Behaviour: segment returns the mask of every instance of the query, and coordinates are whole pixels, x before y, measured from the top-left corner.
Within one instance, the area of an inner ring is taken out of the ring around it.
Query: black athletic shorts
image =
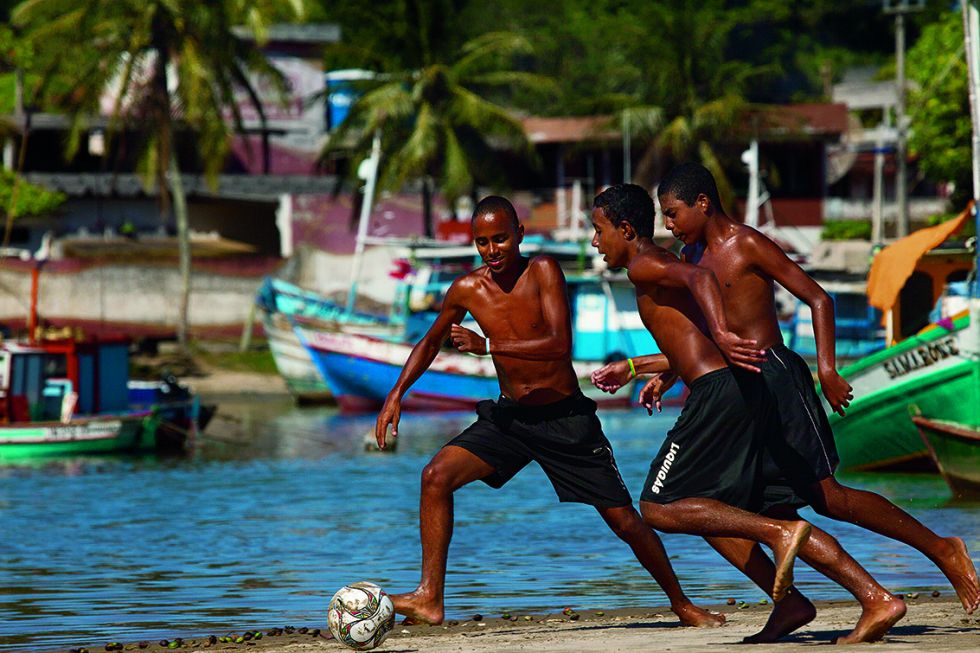
[[[641,497],[642,501],[664,504],[690,497],[712,498],[733,506],[753,511],[759,508],[759,484],[758,480],[763,426],[768,418],[765,388],[759,374],[724,367],[697,378],[690,385],[690,392],[679,417],[652,463]]]
[[[500,488],[533,460],[539,464],[553,485],[560,501],[584,503],[602,508],[629,506],[632,500],[616,465],[610,444],[603,433],[594,402],[578,392],[555,403],[539,406],[523,406],[512,400],[502,396],[496,402],[488,400],[477,403],[478,420],[445,445],[461,447],[474,454],[495,468],[494,472],[482,480],[493,488]]]
[[[811,370],[803,358],[784,345],[778,345],[767,351],[765,362],[760,365],[773,408],[773,419],[766,431],[762,473],[764,504],[763,509],[779,504],[801,507],[811,503],[810,486],[834,474],[839,462],[839,457],[828,418],[816,391]]]

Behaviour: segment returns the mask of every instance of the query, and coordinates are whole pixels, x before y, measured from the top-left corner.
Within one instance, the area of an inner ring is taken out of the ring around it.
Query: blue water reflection
[[[420,469],[440,445],[471,421],[470,414],[404,415],[396,454],[365,452],[364,439],[373,430],[374,416],[344,417],[329,409],[298,409],[282,403],[223,405],[197,455],[190,460],[88,459],[0,468],[0,649],[32,650],[206,633],[288,624],[322,624],[332,591],[347,582],[369,578],[396,592],[411,588],[417,583],[420,563],[417,514]],[[664,595],[589,507],[558,503],[548,480],[532,465],[499,492],[477,483],[457,493],[456,528],[450,554],[447,599],[448,618],[515,610],[664,605]],[[980,514],[975,505],[949,504],[949,493],[939,476],[865,475],[843,477],[851,484],[883,493],[941,533],[963,535],[972,550],[980,550]],[[951,590],[937,570],[922,556],[905,546],[845,524],[832,523],[805,512],[814,522],[832,532],[883,584],[894,591]],[[669,535],[664,538],[681,581],[693,598],[716,603],[731,596],[752,601],[763,597],[696,537]],[[604,413],[602,419],[629,487],[637,494],[650,460],[677,412],[651,417],[634,411]],[[801,564],[797,585],[813,598],[845,598],[847,593]]]

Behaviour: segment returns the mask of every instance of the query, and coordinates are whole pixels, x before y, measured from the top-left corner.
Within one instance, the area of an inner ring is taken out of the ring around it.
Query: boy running
[[[592,217],[595,234],[591,242],[611,268],[626,268],[636,291],[638,312],[673,368],[692,390],[679,418],[654,459],[641,496],[640,507],[645,522],[657,530],[706,536],[746,538],[772,548],[777,566],[771,590],[775,600],[782,600],[792,584],[793,559],[808,538],[811,526],[802,520],[783,521],[752,514],[758,501],[756,491],[762,431],[767,405],[761,377],[754,370],[762,353],[749,346],[730,359],[742,367],[730,367],[718,345],[733,338],[726,321],[717,282],[710,272],[684,262],[652,241],[654,210],[652,199],[640,186],[621,183],[596,196]],[[633,373],[658,372],[652,357],[642,360]]]
[[[376,440],[384,449],[390,425],[392,437],[397,437],[401,398],[432,362],[448,336],[459,351],[492,356],[500,384],[501,397],[477,404],[477,421],[441,449],[423,469],[420,508],[420,530],[422,546],[422,579],[414,592],[392,596],[396,611],[416,622],[439,624],[444,620],[444,591],[448,549],[453,527],[453,493],[463,485],[479,480],[499,489],[532,460],[538,462],[555,488],[559,500],[593,505],[615,534],[625,541],[668,596],[672,610],[686,626],[718,626],[725,620],[696,606],[684,595],[658,537],[643,523],[620,476],[611,449],[595,413],[597,405],[582,394],[571,361],[571,324],[564,277],[558,263],[547,256],[523,257],[519,248],[524,231],[509,200],[488,196],[477,205],[472,218],[473,241],[485,264],[451,284],[437,319],[411,353],[376,422]],[[459,326],[467,312],[477,321],[486,337]]]
[[[594,384],[602,390],[614,392],[636,374],[661,373],[671,369],[691,388],[688,400],[653,464],[640,504],[643,517],[658,530],[664,527],[665,514],[686,503],[688,511],[724,512],[713,499],[755,511],[765,507],[759,481],[764,441],[774,410],[761,375],[729,369],[702,332],[700,314],[687,295],[669,292],[684,275],[692,276],[691,267],[651,241],[654,205],[643,188],[630,184],[611,187],[596,198],[593,221],[597,233],[592,241],[612,267],[628,267],[630,279],[636,285],[639,313],[664,353],[609,364],[592,375]],[[731,536],[703,524],[687,523],[680,531],[702,535],[731,562],[777,600],[777,606],[763,631],[745,640],[749,642],[774,641],[814,619],[814,606],[789,586],[781,586],[787,598],[780,602],[779,580],[783,567],[776,552],[775,568],[754,542],[765,541],[751,536]],[[852,592],[865,609],[854,632],[836,641],[846,643],[879,639],[905,612],[904,603],[881,587],[826,533],[816,529],[800,552],[801,558]],[[800,520],[794,509],[768,513],[786,520]],[[704,301],[698,301],[706,315],[726,312]],[[756,466],[750,468],[742,458],[748,450],[754,450]],[[751,524],[743,512],[724,507],[743,524]],[[691,367],[707,363],[713,371],[698,376]],[[740,486],[741,500],[731,501],[730,487]],[[667,479],[680,466],[686,467],[680,478]],[[757,359],[751,369],[765,368],[769,361]],[[664,496],[668,479],[678,488]],[[719,386],[731,376],[734,390]],[[650,408],[660,396],[643,398]],[[712,279],[714,292],[719,292],[714,276],[704,271]],[[648,262],[659,258],[659,270]],[[702,346],[689,344],[692,338]]]
[[[941,537],[881,495],[840,484],[833,475],[839,461],[833,434],[816,391],[808,365],[800,356],[783,345],[775,308],[773,283],[779,283],[812,309],[821,389],[832,409],[842,416],[852,397],[850,386],[836,371],[834,305],[827,293],[766,236],[724,214],[712,174],[700,164],[687,163],[668,171],[657,190],[667,228],[690,249],[701,251],[697,265],[713,272],[719,282],[730,325],[737,333],[754,339],[768,354],[760,366],[765,383],[775,402],[778,424],[767,437],[768,460],[765,468],[769,504],[810,505],[820,515],[848,522],[912,546],[932,561],[951,582],[967,614],[974,612],[980,602],[977,573],[961,538]]]

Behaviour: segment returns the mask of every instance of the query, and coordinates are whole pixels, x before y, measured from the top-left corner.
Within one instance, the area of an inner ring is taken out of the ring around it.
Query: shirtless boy
[[[582,395],[571,362],[571,324],[564,277],[557,262],[545,255],[530,259],[521,255],[519,248],[524,231],[510,202],[501,197],[487,197],[478,204],[472,218],[473,241],[485,265],[456,280],[449,289],[435,322],[411,353],[375,424],[378,445],[384,449],[390,426],[392,436],[397,438],[401,398],[432,362],[448,336],[459,351],[492,356],[502,392],[498,401],[481,401],[477,407],[478,420],[440,450],[421,472],[420,529],[422,548],[422,579],[414,592],[392,596],[396,611],[413,621],[437,624],[444,620],[444,591],[448,549],[453,527],[453,493],[462,486],[480,480],[497,489],[533,460],[544,469],[560,500],[593,505],[615,534],[625,541],[668,596],[673,611],[686,626],[717,626],[725,619],[695,606],[682,592],[659,538],[643,523],[620,476],[611,449],[595,413],[595,403]],[[486,338],[458,325],[467,312],[478,322]]]
[[[761,448],[761,412],[766,409],[765,390],[758,373],[729,365],[717,344],[731,337],[723,310],[718,283],[708,271],[686,263],[652,241],[654,211],[652,199],[639,185],[619,184],[596,196],[592,218],[595,233],[592,242],[611,268],[625,268],[635,287],[639,314],[672,366],[692,391],[681,414],[652,463],[639,505],[645,522],[658,530],[707,536],[744,538],[769,545],[778,561],[772,587],[774,599],[781,600],[792,583],[793,558],[806,541],[811,527],[803,520],[781,521],[747,512],[757,505],[756,484]],[[760,352],[754,348],[740,366],[752,368],[758,363]],[[644,367],[644,359],[634,373],[657,372],[657,367]]]
[[[765,469],[771,503],[810,505],[820,515],[851,523],[914,547],[935,563],[951,583],[968,615],[978,608],[980,596],[976,571],[963,541],[957,537],[941,537],[881,495],[840,484],[833,475],[839,460],[829,422],[817,396],[810,369],[800,356],[783,345],[776,314],[773,283],[779,283],[812,309],[817,351],[817,365],[821,389],[831,408],[842,416],[852,397],[850,386],[836,371],[834,306],[829,295],[765,235],[726,216],[719,201],[715,181],[710,172],[699,164],[689,163],[670,170],[657,189],[667,228],[686,244],[702,251],[697,265],[713,272],[719,282],[730,327],[741,335],[755,340],[768,354],[760,367],[768,389],[775,400],[778,423],[766,439],[770,457]]]
[[[837,639],[838,644],[878,640],[905,612],[904,603],[884,589],[825,532],[813,528],[810,539],[800,551],[800,557],[851,592],[863,606],[862,616],[852,633]],[[658,332],[652,331],[667,355],[645,356],[609,364],[593,374],[593,382],[602,390],[614,392],[639,373],[662,373],[672,367],[686,380],[690,375],[684,372],[686,363],[677,359],[669,344],[671,333],[665,324],[659,328],[669,340],[662,342]],[[757,545],[747,540],[722,537],[705,538],[730,561],[768,592],[773,588],[777,570]],[[814,606],[795,589],[791,589],[783,601],[778,602],[765,628],[744,641],[754,643],[774,641],[812,620],[815,614]],[[769,433],[774,408],[760,374],[740,379],[744,387],[763,387],[754,407],[757,432],[761,443]],[[709,414],[716,409],[715,405],[705,405],[699,379],[691,385],[692,393],[677,425],[684,423],[680,434],[668,434],[668,443],[684,436],[697,404],[701,411]],[[735,461],[730,449],[721,447],[728,435],[723,432],[711,440],[698,440],[708,447],[717,446],[721,477],[732,474],[723,461]],[[599,197],[596,206],[611,206],[599,216],[628,216],[632,213],[626,203]],[[756,478],[752,509],[760,510],[767,507],[763,500],[782,505],[783,495],[762,497],[762,490],[769,489]],[[631,186],[623,190],[614,189],[616,193],[632,195],[645,209],[638,214],[645,216],[654,209],[651,200],[648,206],[642,197],[649,198],[641,187]],[[766,514],[786,520],[799,520],[794,507],[778,510],[774,507]],[[641,399],[651,409],[660,396],[654,396],[648,384]],[[656,284],[637,285],[638,294],[656,289]],[[607,225],[593,213],[598,235]],[[630,278],[636,283],[641,280],[630,263]],[[649,313],[649,324],[657,326],[659,320],[655,313]],[[688,266],[667,253],[667,259],[677,266]],[[692,507],[702,506],[700,498],[686,499]],[[769,361],[760,358],[751,368],[765,367]],[[650,507],[641,501],[646,517]],[[693,496],[711,496],[694,492]],[[623,230],[620,222],[616,234]]]

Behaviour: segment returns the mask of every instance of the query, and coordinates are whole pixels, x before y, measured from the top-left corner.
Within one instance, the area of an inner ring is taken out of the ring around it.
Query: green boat
[[[880,309],[885,317],[887,342],[895,343],[842,369],[840,373],[852,386],[854,398],[843,417],[829,413],[842,468],[854,470],[935,471],[935,465],[909,416],[912,409],[935,418],[966,424],[980,424],[980,300],[967,297],[963,282],[975,265],[975,251],[943,243],[964,224],[970,213],[969,208],[954,220],[916,232],[886,247],[875,256],[868,280],[869,303]],[[929,316],[937,304],[945,318],[930,324]]]
[[[17,423],[0,426],[0,463],[28,459],[140,451],[153,448],[155,425],[151,412],[117,415],[104,415],[66,421]]]
[[[944,420],[935,420],[917,414],[911,418],[918,429],[923,443],[956,498],[980,498],[980,429],[975,421],[970,425]]]
[[[871,355],[842,370],[841,374],[853,387],[854,398],[844,417],[831,413],[830,418],[843,468],[858,470],[928,470],[934,467],[928,451],[909,417],[909,411],[914,405],[926,415],[941,415],[944,419],[965,424],[980,423],[980,359],[976,357],[977,328],[971,324],[970,315],[965,315],[953,321],[951,329],[935,326],[894,346]]]
[[[128,343],[124,338],[77,340],[76,339],[40,340],[30,343],[0,343],[0,463],[50,457],[146,451],[157,449],[160,429],[175,419],[163,410],[172,408],[166,404],[135,407],[131,405],[128,384]]]

